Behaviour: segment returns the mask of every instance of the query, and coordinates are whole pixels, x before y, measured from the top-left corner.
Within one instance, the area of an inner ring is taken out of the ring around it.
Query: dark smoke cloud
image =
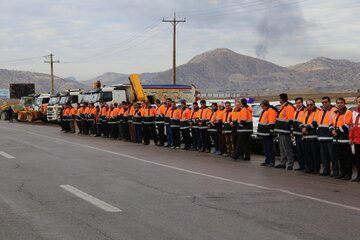
[[[307,23],[303,17],[302,12],[298,4],[293,4],[295,0],[283,0],[278,3],[269,5],[263,16],[258,24],[256,28],[259,37],[258,42],[255,48],[256,54],[257,56],[265,59],[271,47],[276,46],[284,42],[291,40],[292,37],[299,36],[304,36],[306,31]],[[280,6],[278,7],[271,7],[273,6]]]

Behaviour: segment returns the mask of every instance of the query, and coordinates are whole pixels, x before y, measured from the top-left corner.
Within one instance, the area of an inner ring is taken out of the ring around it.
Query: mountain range
[[[177,84],[194,84],[196,88],[202,92],[239,92],[245,95],[270,95],[288,91],[325,92],[353,92],[360,88],[360,63],[352,62],[348,60],[340,59],[338,60],[321,57],[293,66],[287,67],[283,67],[267,61],[236,53],[228,49],[220,48],[200,54],[191,59],[188,63],[177,67]],[[37,91],[48,91],[50,82],[47,74],[5,70],[0,69],[0,88],[4,88],[11,82],[35,82]],[[91,88],[94,82],[98,80],[107,85],[119,83],[128,83],[128,78],[129,74],[108,72],[100,76],[81,82],[74,81],[72,78],[66,79],[56,78],[56,89],[79,88]],[[142,83],[147,84],[168,84],[172,83],[172,69],[163,72],[145,73],[140,74]]]

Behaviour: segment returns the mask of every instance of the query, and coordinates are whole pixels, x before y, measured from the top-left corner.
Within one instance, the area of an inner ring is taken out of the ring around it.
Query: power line
[[[38,56],[36,57],[30,57],[26,58],[14,59],[10,60],[0,61],[0,63],[9,63],[20,62],[27,61],[35,59],[39,59],[45,56]]]

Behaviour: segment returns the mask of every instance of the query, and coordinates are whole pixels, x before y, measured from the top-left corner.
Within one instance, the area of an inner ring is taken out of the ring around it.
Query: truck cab
[[[60,93],[56,93],[58,94],[54,94],[50,95],[50,98],[47,109],[47,120],[50,122],[57,121],[58,109],[59,104],[61,96],[60,97]]]
[[[82,90],[80,89],[70,89],[60,93],[58,97],[59,101],[57,103],[54,98],[54,103],[56,102],[56,104],[49,106],[48,107],[48,112],[47,117],[48,115],[48,121],[56,121],[60,118],[60,114],[63,108],[62,106],[67,104],[71,104],[75,108],[77,104],[81,102],[81,96]]]
[[[120,84],[116,85],[106,86],[103,86],[100,88],[93,89],[89,91],[85,92],[82,93],[82,99],[81,103],[92,103],[96,106],[100,106],[100,102],[105,102],[109,104],[120,103],[123,101],[130,101],[132,95],[130,87],[130,85]]]

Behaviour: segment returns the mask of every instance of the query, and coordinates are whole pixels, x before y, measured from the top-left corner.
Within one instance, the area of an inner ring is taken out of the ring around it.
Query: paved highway
[[[233,162],[229,159],[208,154],[161,148],[60,132],[57,127],[37,124],[12,123],[0,121],[0,239],[8,240],[13,239],[77,239],[192,239],[196,240],[243,239],[284,239],[288,240],[305,239],[360,239],[360,184],[291,171],[259,167],[262,157],[254,154],[252,162]]]

